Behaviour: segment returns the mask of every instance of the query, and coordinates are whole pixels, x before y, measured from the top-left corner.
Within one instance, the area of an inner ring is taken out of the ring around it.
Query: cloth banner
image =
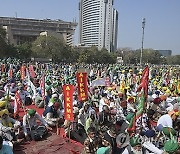
[[[72,85],[63,85],[64,102],[64,108],[65,110],[64,114],[65,116],[65,120],[68,120],[73,121],[74,120],[73,109],[73,98],[74,86]]]
[[[20,73],[21,71],[21,80],[24,80],[25,76],[25,66],[21,66]]]
[[[43,74],[40,80],[40,84],[41,94],[44,101],[45,99],[45,75]]]
[[[87,101],[88,99],[88,94],[87,79],[87,73],[78,73],[76,74],[78,86],[78,100],[81,101]]]
[[[22,103],[19,92],[17,91],[16,91],[14,105],[14,117],[16,117],[18,115],[20,107]]]
[[[36,74],[34,70],[33,65],[30,65],[29,68],[30,76],[33,78],[37,77],[36,76]]]

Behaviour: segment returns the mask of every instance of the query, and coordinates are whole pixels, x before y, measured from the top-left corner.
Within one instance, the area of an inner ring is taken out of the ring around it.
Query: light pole
[[[143,18],[142,23],[142,27],[143,31],[142,36],[142,43],[140,57],[140,65],[141,67],[142,63],[143,49],[144,37],[144,32],[145,24],[146,20],[145,22],[145,18]]]

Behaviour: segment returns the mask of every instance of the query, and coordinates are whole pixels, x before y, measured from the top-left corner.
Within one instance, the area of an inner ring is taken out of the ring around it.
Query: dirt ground
[[[83,146],[79,143],[73,141],[66,138],[64,138],[55,134],[56,133],[49,133],[46,138],[41,141],[36,141],[26,142],[22,144],[15,147],[14,148],[14,154],[80,154],[82,151]]]

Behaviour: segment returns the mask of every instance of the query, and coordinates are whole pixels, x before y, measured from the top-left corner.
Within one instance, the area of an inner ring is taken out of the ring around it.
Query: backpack
[[[31,132],[31,136],[32,140],[38,141],[42,139],[44,136],[48,134],[48,132],[45,126],[39,126],[37,127],[33,130]]]

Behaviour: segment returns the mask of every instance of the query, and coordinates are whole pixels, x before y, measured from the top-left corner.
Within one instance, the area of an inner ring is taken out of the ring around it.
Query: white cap
[[[53,94],[52,97],[53,98],[57,98],[59,96],[57,94]]]

